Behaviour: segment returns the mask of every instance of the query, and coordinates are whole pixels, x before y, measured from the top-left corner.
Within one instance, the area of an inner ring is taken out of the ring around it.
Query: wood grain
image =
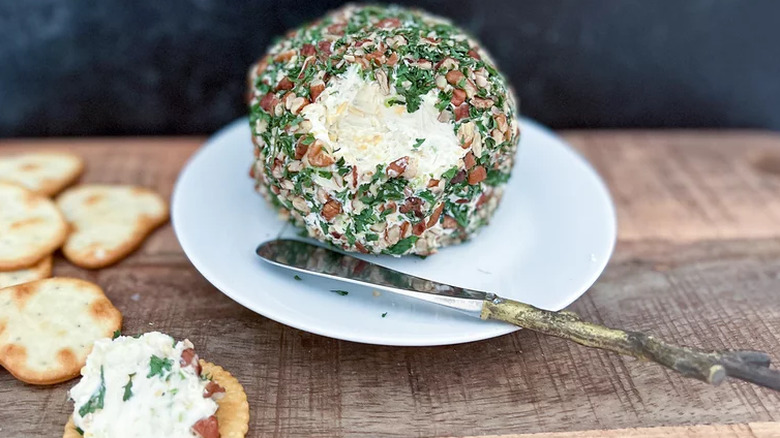
[[[179,338],[190,337],[204,357],[225,367],[245,385],[251,408],[250,437],[479,436],[567,437],[616,436],[763,437],[780,436],[780,393],[732,381],[716,388],[682,378],[659,367],[524,331],[486,341],[446,347],[408,348],[372,346],[334,340],[298,331],[252,313],[222,295],[198,274],[180,251],[169,225],[154,233],[141,249],[115,267],[93,272],[79,270],[57,255],[54,272],[97,281],[125,316],[124,333],[160,330]],[[620,231],[615,255],[599,282],[571,308],[596,322],[648,332],[699,347],[764,349],[780,361],[780,165],[780,136],[745,132],[617,132],[569,132],[564,134],[596,167],[605,179],[616,201]],[[66,141],[0,141],[0,155],[37,148],[69,149],[86,157],[89,169],[81,181],[137,183],[169,195],[180,168],[202,139],[76,139]],[[7,437],[57,436],[72,408],[66,399],[71,382],[48,388],[27,386],[0,369],[0,431]]]

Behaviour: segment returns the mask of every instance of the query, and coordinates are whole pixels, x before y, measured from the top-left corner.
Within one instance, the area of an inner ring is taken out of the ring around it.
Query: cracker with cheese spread
[[[70,392],[70,397],[74,402],[74,412],[65,429],[63,438],[124,438],[164,436],[170,438],[243,438],[248,430],[249,412],[246,394],[238,381],[221,367],[199,360],[191,342],[187,340],[177,342],[170,336],[157,332],[151,332],[135,337],[121,336],[113,340],[105,339],[97,340],[82,372],[82,379]]]

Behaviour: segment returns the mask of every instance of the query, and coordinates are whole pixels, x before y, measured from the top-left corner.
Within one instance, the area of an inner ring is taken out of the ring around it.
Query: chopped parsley
[[[382,313],[381,317],[384,318],[387,316],[388,312],[383,312],[385,313]]]
[[[135,375],[135,373],[133,373],[128,376],[128,383],[122,388],[124,388],[123,397],[123,401],[128,401],[132,396],[133,395],[132,390],[133,381],[132,380]]]
[[[119,330],[115,330],[113,333],[112,340],[115,339],[116,339],[121,336],[121,331]]]
[[[104,370],[101,365],[100,374],[100,384],[97,391],[93,394],[90,398],[79,410],[79,416],[83,417],[90,413],[94,413],[96,410],[103,409],[104,405],[104,401],[106,389],[105,385],[104,374]]]
[[[300,281],[303,279],[298,275],[294,275],[294,279],[298,281]]]
[[[336,293],[342,296],[345,296],[349,294],[349,292],[344,290],[343,290],[333,289],[335,290],[331,290],[331,292]]]
[[[173,364],[173,360],[166,358],[161,358],[153,354],[150,359],[150,371],[146,377],[149,378],[158,375],[163,378],[165,371],[170,372]]]
[[[413,148],[417,148],[419,147],[424,143],[425,139],[423,138],[416,138],[415,140],[415,144],[413,144]]]
[[[401,240],[394,245],[384,250],[385,254],[395,255],[399,255],[403,254],[413,247],[419,237],[414,235],[413,235]]]

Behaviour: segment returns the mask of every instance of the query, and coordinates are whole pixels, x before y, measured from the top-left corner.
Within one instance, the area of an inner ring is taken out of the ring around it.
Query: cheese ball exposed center
[[[420,107],[416,112],[409,113],[404,105],[391,105],[392,99],[402,99],[391,85],[385,91],[378,81],[367,80],[362,77],[358,66],[353,65],[340,77],[332,79],[328,86],[315,102],[305,107],[301,114],[313,125],[311,131],[316,139],[323,141],[336,159],[343,158],[347,164],[357,166],[359,174],[372,174],[379,165],[384,165],[403,157],[409,157],[409,164],[406,176],[416,186],[423,186],[432,178],[439,178],[445,171],[457,165],[467,151],[462,147],[450,123],[442,123],[438,119],[440,111],[435,108],[438,98],[438,89],[433,89],[423,96]]]

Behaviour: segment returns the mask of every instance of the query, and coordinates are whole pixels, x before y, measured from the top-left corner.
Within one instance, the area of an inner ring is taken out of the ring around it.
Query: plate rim
[[[244,116],[230,122],[208,137],[188,159],[177,175],[171,198],[171,222],[176,238],[186,257],[201,276],[228,298],[255,313],[278,323],[313,334],[339,340],[374,345],[415,347],[453,345],[481,341],[505,335],[522,329],[508,324],[495,325],[493,330],[486,330],[475,336],[439,336],[433,339],[427,337],[411,340],[404,339],[400,342],[388,341],[386,337],[375,337],[366,332],[360,336],[336,336],[318,327],[299,323],[281,314],[260,310],[243,298],[238,298],[229,292],[231,288],[226,285],[214,274],[206,268],[206,264],[199,258],[181,236],[179,221],[178,208],[183,177],[188,169],[207,148],[241,124],[248,123],[248,117]],[[531,126],[558,141],[566,150],[590,175],[606,197],[608,210],[606,214],[611,224],[609,236],[610,240],[605,257],[601,258],[589,278],[576,291],[565,295],[551,310],[557,311],[565,308],[584,295],[595,283],[603,273],[613,254],[617,241],[617,215],[615,205],[610,191],[604,180],[589,161],[579,151],[549,128],[529,118],[520,117],[519,121],[524,125]]]

